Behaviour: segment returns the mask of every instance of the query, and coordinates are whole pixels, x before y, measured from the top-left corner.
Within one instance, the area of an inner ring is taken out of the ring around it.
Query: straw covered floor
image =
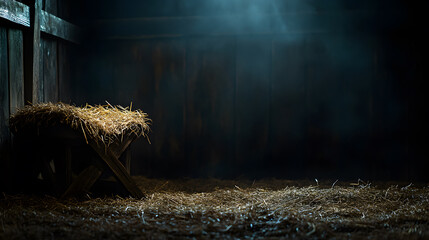
[[[403,184],[354,182],[330,182],[320,183],[306,181],[264,180],[254,182],[245,180],[233,181],[211,179],[205,180],[197,179],[169,180],[149,179],[142,177],[134,177],[147,196],[143,199],[123,198],[118,196],[97,198],[89,193],[84,199],[60,200],[49,196],[3,195],[0,201],[0,239],[163,239],[167,238],[224,239],[240,238],[267,239],[287,238],[292,239],[429,239],[429,190],[428,185]]]
[[[150,120],[147,114],[139,110],[132,110],[132,105],[126,108],[119,106],[113,106],[108,103],[105,105],[97,105],[93,106],[88,104],[83,107],[78,107],[63,103],[39,103],[41,104],[28,105],[17,111],[10,119],[10,126],[12,131],[17,132],[36,129],[46,127],[57,126],[61,125],[70,127],[75,130],[82,132],[87,142],[89,137],[98,142],[102,142],[106,145],[109,145],[115,141],[123,139],[124,135],[129,134],[134,134],[138,137],[142,136],[146,137],[149,130],[149,126]]]

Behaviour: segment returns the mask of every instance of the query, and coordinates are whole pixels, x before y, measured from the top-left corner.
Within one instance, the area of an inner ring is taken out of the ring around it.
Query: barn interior
[[[277,238],[304,239],[336,238],[429,239],[429,191],[428,187],[429,115],[427,88],[428,29],[424,21],[429,3],[398,0],[325,1],[307,0],[162,0],[155,1],[109,0],[102,1],[63,0],[0,0],[0,192],[0,239],[55,238],[69,239],[164,238]],[[65,121],[77,119],[83,111],[92,111],[105,126],[109,113],[138,115],[150,130],[137,123],[131,127],[133,136],[129,141],[123,130],[115,139],[117,146],[102,137],[101,144],[87,136],[86,125],[65,126]],[[51,116],[55,108],[76,114],[63,120]],[[22,129],[14,123],[18,116],[34,125]],[[45,118],[36,114],[35,109],[43,109]]]

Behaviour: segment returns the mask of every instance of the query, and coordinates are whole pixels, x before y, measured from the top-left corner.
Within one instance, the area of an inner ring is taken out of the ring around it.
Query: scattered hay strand
[[[4,227],[0,232],[0,239],[8,237],[42,239],[55,237],[65,239],[131,239],[139,238],[164,239],[168,238],[225,239],[247,238],[258,239],[275,238],[302,239],[427,239],[429,235],[429,190],[427,186],[419,187],[400,185],[377,186],[365,185],[352,186],[338,181],[332,189],[332,182],[315,186],[308,185],[298,182],[275,180],[258,181],[254,184],[244,181],[200,180],[167,180],[136,177],[137,182],[145,185],[148,198],[141,200],[120,197],[100,198],[89,197],[83,202],[72,199],[60,200],[50,197],[43,197],[19,195],[4,195],[0,202],[0,220]]]
[[[150,130],[149,125],[151,121],[148,117],[147,113],[137,110],[132,111],[130,107],[113,106],[109,103],[106,105],[91,105],[87,104],[83,107],[78,107],[59,102],[60,103],[44,103],[28,105],[21,109],[11,116],[10,121],[10,127],[13,132],[19,132],[25,129],[38,129],[42,127],[48,127],[62,125],[68,126],[75,130],[81,131],[84,136],[87,143],[89,138],[94,140],[103,142],[107,146],[118,140],[123,140],[124,135],[129,135],[133,134],[137,137],[143,136],[149,140],[147,134]]]

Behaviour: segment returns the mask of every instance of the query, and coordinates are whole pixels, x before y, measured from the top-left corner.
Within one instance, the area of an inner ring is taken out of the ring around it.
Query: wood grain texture
[[[92,186],[102,174],[102,170],[101,170],[95,166],[91,165],[90,166],[86,168],[80,173],[76,179],[67,189],[60,198],[66,198],[80,194],[84,194],[89,192],[89,191]]]
[[[236,169],[242,169],[250,175],[256,169],[263,169],[265,161],[269,156],[269,120],[271,72],[271,39],[256,37],[254,38],[239,38],[237,42],[237,49],[236,66],[237,70],[236,79],[236,89],[235,93],[236,101],[235,124],[236,143],[235,166]]]
[[[187,50],[187,91],[186,128],[187,157],[191,160],[190,165],[199,174],[203,176],[227,176],[231,174],[231,164],[234,158],[234,99],[235,77],[235,38],[221,38],[217,39],[201,38],[189,39]]]
[[[45,6],[49,6],[43,12],[42,7],[42,0],[36,0],[37,9],[40,9],[36,14],[32,14],[33,6],[30,7],[17,1],[9,0],[2,0],[0,3],[0,18],[6,19],[17,24],[27,27],[34,28],[30,23],[33,21],[32,15],[33,16],[36,21],[34,26],[45,33],[55,36],[74,43],[80,43],[81,40],[82,30],[78,27],[56,16],[58,7],[56,1],[51,0],[45,1]]]
[[[128,173],[126,169],[118,159],[117,157],[117,153],[113,153],[110,149],[105,149],[105,145],[99,145],[93,141],[89,140],[89,145],[94,149],[109,168],[114,174],[115,178],[119,180],[131,195],[136,198],[143,198],[144,196],[140,189],[137,186],[135,182]]]
[[[40,13],[42,9],[42,0],[35,0],[34,5],[30,9],[32,14],[31,19],[32,23],[33,23],[30,27],[30,31],[31,37],[28,38],[28,42],[27,47],[29,54],[27,58],[31,60],[26,68],[27,73],[26,82],[26,86],[31,86],[31,97],[27,93],[28,98],[27,101],[31,101],[32,103],[36,103],[40,102],[43,98],[39,95],[44,86],[40,86],[40,83],[42,80],[39,75],[40,73],[40,50],[41,46],[40,37]]]
[[[172,176],[179,176],[180,172],[187,172],[185,157],[185,107],[186,102],[185,57],[185,41],[161,41],[156,43],[152,51],[152,58],[154,69],[154,111],[151,115],[153,120],[156,124],[153,127],[153,133],[151,137],[152,146],[154,149],[154,156],[160,163],[169,161]]]
[[[58,59],[58,96],[58,100],[67,103],[71,103],[71,98],[73,90],[72,77],[73,73],[72,72],[72,67],[71,65],[73,60],[71,50],[74,48],[70,44],[58,41],[58,53],[57,51]]]
[[[274,175],[287,175],[294,178],[299,171],[304,171],[305,162],[306,130],[307,125],[306,120],[306,85],[308,69],[304,52],[306,46],[300,42],[286,41],[289,39],[273,39],[272,62],[271,110],[270,122],[271,128],[272,157],[269,170]],[[283,169],[276,168],[279,165],[287,167]]]
[[[59,87],[58,97],[59,101],[71,103],[71,98],[73,94],[74,88],[72,82],[73,77],[71,76],[75,73],[72,72],[73,57],[73,53],[76,49],[75,46],[64,41],[57,41],[58,47],[58,89]],[[57,1],[57,16],[68,21],[70,18],[71,12],[71,1]]]
[[[8,46],[7,29],[0,27],[0,149],[4,142],[9,142],[9,135],[10,135],[8,127],[9,113],[9,83],[8,70],[9,72],[8,63]]]
[[[39,79],[43,82],[44,102],[58,102],[58,95],[59,91],[58,86],[58,66],[57,45],[57,41],[53,39],[44,38],[40,40],[42,42],[40,51],[42,60],[43,67],[39,69],[43,72],[43,78]],[[43,9],[47,12],[51,14],[57,14],[57,0],[44,0]],[[43,22],[43,18],[41,15],[40,25],[41,23],[41,30],[46,23]]]
[[[43,43],[43,48],[41,49],[42,53],[41,57],[43,58],[43,80],[44,102],[58,102],[58,95],[59,91],[58,86],[58,63],[57,48],[57,44],[56,40],[48,39],[40,39]]]
[[[37,85],[34,86],[38,88],[36,89],[38,102],[45,102],[45,83],[44,78],[45,70],[44,72],[45,66],[45,60],[44,56],[45,48],[45,43],[44,39],[40,38],[39,41],[39,46],[40,46],[38,50],[39,58],[38,71],[38,81]]]
[[[376,26],[372,22],[377,13],[373,9],[359,10],[351,10],[335,11],[329,10],[317,11],[311,10],[296,12],[277,12],[277,9],[266,13],[247,11],[243,11],[232,14],[227,14],[223,13],[203,15],[199,12],[195,15],[189,16],[165,15],[157,17],[136,17],[132,18],[128,17],[98,20],[96,26],[103,38],[112,39],[134,39],[157,38],[175,38],[179,37],[207,35],[216,36],[226,36],[259,35],[263,36],[272,35],[308,34],[331,33],[338,32],[368,34],[388,28],[388,24],[380,24]],[[358,20],[363,24],[371,25],[371,27],[358,29],[350,27],[345,27],[339,30],[337,24],[332,23],[336,21],[340,22],[345,18],[353,20]],[[259,1],[258,8],[269,8],[269,2],[265,2]],[[396,13],[388,12],[389,16],[394,17]]]
[[[40,20],[41,25],[40,30],[46,33],[68,41],[75,43],[81,43],[81,29],[75,25],[72,24],[56,16],[45,11],[41,11]]]
[[[7,183],[10,178],[11,174],[11,166],[9,157],[10,145],[10,132],[8,127],[9,115],[9,97],[8,58],[8,46],[7,29],[0,27],[0,157],[0,189],[2,189]]]
[[[11,115],[16,112],[18,108],[24,107],[24,73],[23,50],[23,35],[22,30],[14,29],[8,29],[8,39],[9,61],[9,88],[10,110]]]
[[[30,8],[26,5],[17,1],[11,0],[3,0],[1,1],[0,2],[0,18],[6,19],[15,23],[28,27],[30,27]]]
[[[154,70],[153,51],[155,45],[152,41],[145,42],[126,41],[118,43],[119,48],[115,48],[113,43],[104,44],[100,44],[100,60],[99,64],[106,70],[101,73],[102,82],[99,87],[101,93],[98,101],[102,102],[107,99],[126,106],[133,102],[133,109],[140,109],[148,114],[151,119],[156,111],[154,107],[155,91]],[[139,174],[144,174],[147,176],[152,176],[153,172],[159,172],[160,169],[165,169],[165,163],[157,159],[156,157],[154,144],[150,144],[144,139],[138,139],[131,147],[133,157],[131,164],[132,165],[131,172],[140,170]],[[155,120],[151,128],[158,128],[158,123]],[[150,132],[151,142],[153,138],[155,131]],[[126,79],[127,84],[123,84],[123,79]]]

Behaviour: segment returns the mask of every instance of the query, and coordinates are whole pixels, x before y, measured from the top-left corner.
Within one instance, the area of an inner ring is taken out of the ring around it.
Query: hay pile
[[[122,140],[125,135],[133,134],[138,137],[142,136],[146,137],[150,129],[149,126],[150,120],[147,114],[139,110],[132,111],[131,106],[124,108],[120,106],[113,106],[109,104],[105,105],[94,105],[96,106],[87,105],[83,107],[77,107],[62,103],[39,103],[41,104],[28,105],[16,112],[10,119],[10,127],[14,133],[31,129],[37,129],[41,127],[48,127],[52,126],[65,125],[82,132],[88,144],[88,137],[96,141],[100,141],[107,145],[109,145],[117,140]]]
[[[306,185],[308,183],[277,180],[255,181],[187,180],[162,180],[139,178],[135,179],[145,185],[148,198],[143,200],[117,197],[109,198],[88,198],[84,200],[59,200],[51,197],[5,196],[0,201],[0,239],[45,239],[50,238],[73,239],[167,239],[175,238],[184,239],[243,239],[247,238],[262,239],[429,239],[429,189],[427,185],[420,186],[410,185],[376,186],[361,182],[354,184],[337,182],[333,187],[333,183]]]

